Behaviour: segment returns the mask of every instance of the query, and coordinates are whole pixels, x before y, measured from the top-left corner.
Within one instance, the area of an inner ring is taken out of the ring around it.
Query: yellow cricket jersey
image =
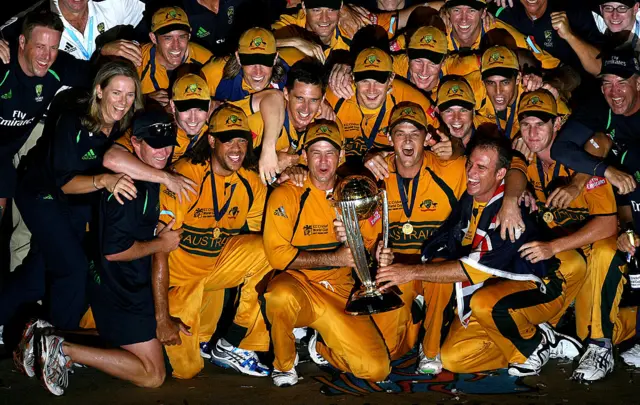
[[[309,178],[302,187],[297,187],[288,182],[275,189],[269,197],[265,214],[264,241],[267,258],[274,269],[286,270],[289,266],[302,251],[320,251],[333,250],[340,246],[334,231],[333,222],[336,218],[336,212],[328,198],[328,193],[315,187]],[[327,267],[317,269],[301,270],[310,280],[318,282],[327,281],[333,285],[352,283],[351,268],[345,267]],[[365,246],[369,249],[374,245],[377,235],[364,233]]]
[[[177,138],[178,146],[175,146],[173,152],[171,159],[171,163],[173,163],[183,156],[185,152],[195,145],[202,135],[206,133],[208,126],[204,125],[202,129],[198,135],[190,136],[181,128],[177,126]],[[132,130],[130,127],[115,143],[125,148],[133,153],[134,152],[131,140]]]
[[[193,281],[194,277],[205,277],[215,268],[217,258],[229,238],[236,235],[260,231],[266,196],[266,188],[261,182],[257,174],[243,168],[227,177],[215,175],[215,185],[218,211],[221,216],[217,220],[214,206],[210,164],[201,165],[193,164],[189,159],[181,159],[174,166],[176,172],[194,181],[197,185],[197,198],[190,201],[183,198],[181,203],[174,193],[162,186],[160,196],[160,222],[166,224],[175,219],[174,229],[183,228],[179,248],[169,254],[170,278],[170,285],[179,285]]]
[[[169,85],[169,76],[165,67],[156,62],[156,46],[152,43],[147,43],[141,47],[142,59],[142,64],[138,69],[138,73],[140,77],[142,86],[142,94],[148,94],[163,89],[168,89]],[[188,50],[185,56],[184,63],[190,63],[203,65],[213,56],[211,52],[205,48],[197,44],[189,42],[188,46]]]
[[[552,209],[553,221],[547,224],[549,228],[559,227],[571,233],[580,228],[593,216],[616,215],[617,209],[613,188],[605,178],[594,176],[582,190],[579,196],[571,202],[567,209]],[[527,177],[533,186],[539,210],[544,210],[544,205],[547,200],[547,196],[559,185],[567,184],[574,172],[555,161],[545,172],[542,165],[538,165],[538,159],[536,155],[527,168]],[[540,178],[539,169],[544,173],[544,184]]]
[[[425,151],[414,197],[413,185],[411,180],[404,180],[409,184],[398,184],[398,179],[394,154],[386,158],[389,170],[389,177],[384,181],[389,205],[389,240],[394,252],[405,254],[420,254],[424,242],[438,229],[451,213],[453,207],[466,189],[466,173],[465,169],[466,159],[463,155],[455,160],[445,161],[439,160],[431,151]],[[407,203],[407,208],[411,208],[411,201],[414,201],[410,216],[406,215],[402,201],[400,187],[406,189]],[[413,232],[408,235],[403,233],[402,226],[408,222],[413,226]]]
[[[541,63],[543,69],[552,69],[556,67],[560,64],[560,61],[536,45],[532,37],[528,37],[521,33],[514,27],[499,20],[495,20],[487,29],[483,26],[479,34],[471,48],[473,50],[479,49],[481,40],[487,30],[488,31],[495,29],[504,29],[515,39],[516,47],[530,50],[533,54]],[[460,48],[452,33],[452,28],[448,25],[446,34],[447,34],[448,47],[449,51],[458,51]]]
[[[407,83],[394,79],[392,85],[392,91],[388,93],[385,101],[381,107],[375,110],[370,110],[360,106],[357,101],[355,93],[349,100],[339,99],[331,90],[327,90],[326,99],[334,109],[344,128],[345,142],[345,153],[347,157],[363,157],[371,147],[390,149],[387,134],[387,129],[391,112],[395,105],[403,101],[411,101],[420,105],[425,111],[429,125],[438,128],[439,124],[434,107],[424,94]]]

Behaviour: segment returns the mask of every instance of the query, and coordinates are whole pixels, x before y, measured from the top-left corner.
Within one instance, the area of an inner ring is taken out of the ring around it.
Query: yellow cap
[[[389,130],[391,131],[393,127],[402,122],[409,122],[422,129],[426,129],[428,124],[425,113],[421,106],[416,103],[409,101],[405,101],[397,104],[392,111],[389,122]]]
[[[447,9],[459,6],[468,6],[473,8],[479,10],[486,8],[487,4],[486,0],[446,0],[444,5]]]
[[[487,49],[483,54],[481,62],[481,71],[483,79],[495,75],[506,77],[511,77],[515,75],[519,72],[519,63],[517,57],[513,51],[503,46],[494,46]]]
[[[538,89],[538,90],[526,93],[522,95],[518,106],[518,117],[534,116],[539,118],[545,122],[558,116],[556,100],[552,94],[545,89]]]
[[[175,30],[182,30],[191,33],[191,28],[187,15],[183,9],[178,7],[165,7],[158,10],[152,15],[151,32],[157,35],[162,35]]]
[[[441,112],[452,106],[460,106],[468,109],[473,110],[475,106],[475,97],[472,89],[468,82],[462,77],[455,77],[444,81],[440,83],[437,93],[437,107]]]
[[[448,51],[446,35],[444,32],[437,28],[432,26],[424,26],[426,27],[421,27],[410,37],[409,44],[407,48],[407,53],[410,60],[422,58],[426,58],[437,64],[441,63]]]
[[[247,116],[242,109],[234,105],[226,103],[222,105],[213,113],[209,123],[209,133],[224,143],[238,137],[251,140],[252,138]]]
[[[305,135],[304,147],[306,148],[316,142],[323,140],[330,142],[338,149],[342,149],[344,138],[342,127],[334,121],[323,119],[318,119],[310,124]]]
[[[209,87],[203,78],[195,74],[186,74],[178,79],[174,84],[172,90],[172,99],[178,111],[186,111],[193,108],[198,108],[205,111],[209,110],[210,94]]]
[[[271,31],[261,28],[256,27],[245,31],[240,38],[238,52],[240,59],[241,65],[255,65],[274,66],[276,51],[276,41]]]
[[[359,53],[356,59],[353,70],[354,74],[354,78],[356,82],[368,79],[372,79],[382,83],[386,82],[393,71],[393,63],[390,55],[386,52],[378,48],[372,47],[363,50]]]

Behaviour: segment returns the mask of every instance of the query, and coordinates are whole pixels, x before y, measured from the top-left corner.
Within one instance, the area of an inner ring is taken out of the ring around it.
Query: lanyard
[[[548,185],[551,184],[558,177],[561,164],[557,161],[551,179],[549,183],[545,185],[545,173],[543,169],[542,163],[540,159],[536,158],[537,169],[542,188],[543,193],[547,198],[549,194]]]
[[[375,141],[377,134],[382,123],[382,121],[386,113],[386,100],[385,100],[377,117],[373,127],[369,135],[367,136],[363,127],[364,115],[363,113],[362,119],[360,125],[361,132],[366,144],[368,151],[372,147]]]
[[[408,201],[408,197],[406,193],[407,192],[405,188],[403,179],[396,167],[396,176],[397,184],[403,208],[403,209],[408,221],[410,217],[414,206],[414,205],[418,189],[419,180],[420,174],[420,170],[414,177],[412,181],[411,188],[411,202],[409,206]]]
[[[298,153],[298,149],[300,141],[300,139],[294,140],[292,136],[291,137],[290,123],[288,111],[285,108],[284,129],[289,141],[290,147],[293,148],[293,152]],[[296,133],[297,135],[297,130]]]
[[[511,106],[511,112],[508,118],[506,128],[503,134],[508,138],[510,139],[511,137],[511,133],[514,122],[516,109],[517,97],[516,98],[516,99]],[[495,115],[496,123],[497,127],[500,132],[503,132],[501,127],[500,120],[498,116],[496,110],[496,117]]]
[[[82,54],[85,60],[89,60],[94,50],[92,50],[95,46],[93,36],[94,38],[94,26],[93,28],[94,17],[92,16],[89,20],[89,27],[87,48],[84,47],[83,43],[76,35],[73,30],[65,27],[65,30],[71,38],[78,48]]]
[[[450,39],[454,49],[454,51],[459,51],[459,48],[453,36],[453,28],[450,34]],[[485,34],[484,26],[482,21],[480,22],[481,26],[481,37],[479,38],[483,38]]]
[[[234,193],[237,184],[232,184],[229,198],[221,209],[219,209],[218,204],[217,192],[215,184],[215,173],[214,173],[212,161],[210,161],[211,169],[211,184],[212,190],[214,215],[216,222],[219,222],[226,213],[228,209]]]

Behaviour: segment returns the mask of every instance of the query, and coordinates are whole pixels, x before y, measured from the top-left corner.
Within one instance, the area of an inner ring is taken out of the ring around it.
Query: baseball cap
[[[393,71],[393,63],[390,55],[386,52],[378,48],[371,47],[363,50],[357,56],[353,69],[355,82],[368,79],[372,79],[382,83],[386,82]]]
[[[410,60],[421,58],[426,58],[436,64],[438,64],[442,62],[448,51],[447,41],[445,33],[436,27],[430,26],[423,27],[420,27],[410,38],[407,49],[407,53]]]
[[[241,65],[263,65],[269,67],[274,65],[276,53],[276,42],[272,33],[264,28],[251,28],[243,33],[239,41],[238,53]]]
[[[248,118],[241,108],[226,103],[222,105],[213,113],[209,123],[209,134],[217,138],[224,143],[228,142],[235,138],[243,138],[251,141],[252,137],[248,122]]]
[[[421,129],[427,129],[427,119],[424,111],[421,106],[416,103],[409,101],[405,101],[397,104],[392,111],[389,122],[389,132],[398,124],[405,122],[409,122]]]
[[[602,65],[599,77],[608,74],[616,75],[626,80],[635,74],[640,74],[640,64],[632,51],[629,47],[628,49],[613,50],[607,53],[604,53],[598,56],[602,59]]]
[[[548,91],[544,89],[538,89],[538,90],[526,93],[522,95],[518,106],[518,118],[520,119],[529,116],[535,116],[545,122],[549,121],[549,120],[558,116],[557,109],[557,104],[553,95]]]
[[[458,106],[473,110],[475,107],[475,97],[472,89],[468,82],[462,77],[454,77],[448,80],[442,80],[437,92],[437,107],[441,112],[452,106]]]
[[[518,74],[520,68],[519,65],[518,59],[514,52],[503,46],[494,46],[487,49],[483,54],[481,60],[481,68],[482,78],[485,79],[491,76],[497,75],[505,77],[511,77]]]
[[[309,125],[305,136],[304,147],[305,149],[314,143],[322,140],[327,141],[334,145],[339,150],[341,150],[343,145],[344,139],[342,128],[335,121],[323,119],[317,119]]]
[[[191,32],[191,28],[187,15],[183,9],[179,7],[164,7],[156,11],[152,16],[151,31],[152,32],[157,35],[162,35],[175,30],[182,30],[187,32]]]
[[[600,0],[596,3],[599,5],[604,5],[608,3],[620,3],[630,8],[634,7],[635,5],[638,1],[636,0]]]
[[[159,149],[169,146],[177,146],[176,131],[174,126],[172,117],[163,111],[151,110],[153,111],[144,111],[135,117],[133,124],[133,136],[144,141],[150,146],[155,149]]]
[[[200,76],[193,74],[186,74],[178,79],[174,84],[172,91],[172,100],[177,110],[181,112],[194,108],[198,108],[205,111],[209,111],[210,95],[209,88],[205,80]]]
[[[339,10],[342,5],[342,0],[303,0],[303,5],[304,3],[305,8],[309,9],[320,8],[329,8],[335,10]]]
[[[444,5],[446,9],[461,6],[468,6],[473,8],[479,10],[486,8],[487,4],[486,0],[447,0]]]

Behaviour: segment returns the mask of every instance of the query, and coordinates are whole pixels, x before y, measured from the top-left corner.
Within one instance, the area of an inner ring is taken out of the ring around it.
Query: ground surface
[[[318,376],[330,377],[312,364],[304,363],[298,366],[299,373],[304,377],[296,387],[278,388],[272,385],[270,378],[257,378],[242,376],[207,363],[203,373],[193,380],[182,381],[169,378],[160,389],[152,390],[141,389],[107,376],[95,370],[80,369],[70,376],[70,385],[64,397],[53,397],[34,379],[29,379],[15,371],[11,360],[6,357],[0,361],[0,405],[17,404],[138,404],[161,405],[230,404],[285,404],[289,405],[342,404],[453,404],[640,404],[640,375],[618,363],[615,372],[604,381],[590,386],[584,386],[568,380],[573,364],[559,364],[552,360],[545,368],[541,376],[525,378],[522,382],[527,385],[517,388],[528,392],[494,395],[471,395],[458,392],[452,395],[444,392],[430,392],[374,393],[357,396],[346,394],[332,396],[321,393],[322,383],[313,377]],[[464,378],[445,376],[441,385],[430,382],[423,384],[395,384],[395,388],[423,391],[427,389],[446,391],[457,385],[473,391],[512,389],[515,381],[489,375]]]

